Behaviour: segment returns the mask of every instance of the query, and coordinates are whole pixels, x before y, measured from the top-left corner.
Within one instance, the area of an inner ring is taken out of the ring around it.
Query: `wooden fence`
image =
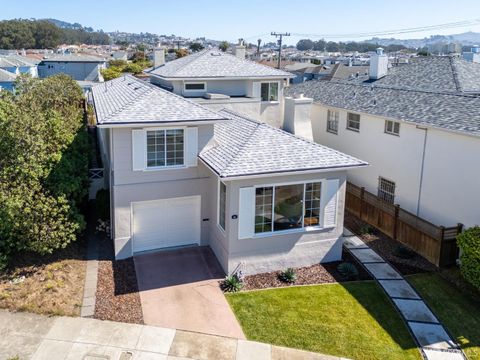
[[[463,224],[452,227],[437,226],[403,209],[398,205],[391,204],[386,202],[362,188],[347,182],[346,195],[346,209],[367,223],[373,226],[392,238],[397,240],[409,247],[439,267],[453,265],[458,257],[458,248],[456,244],[456,237],[462,230]]]

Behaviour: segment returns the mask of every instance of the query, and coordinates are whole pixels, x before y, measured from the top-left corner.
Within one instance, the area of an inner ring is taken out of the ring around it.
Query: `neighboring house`
[[[113,60],[120,60],[127,61],[128,59],[128,53],[127,51],[123,51],[119,50],[120,51],[114,51],[111,56]]]
[[[12,54],[13,55],[0,56],[0,69],[4,70],[17,75],[20,74],[28,74],[33,77],[38,77],[38,70],[37,66],[39,61],[23,56]]]
[[[93,87],[92,96],[97,118],[101,147],[109,178],[111,201],[112,236],[116,259],[126,258],[142,252],[188,245],[207,245],[212,248],[224,270],[229,273],[240,268],[248,274],[339,260],[341,256],[346,170],[366,166],[363,161],[295,136],[277,128],[244,117],[229,110],[217,112],[151,84],[127,75]]]
[[[215,110],[227,108],[237,111],[277,127],[282,127],[283,111],[282,95],[284,86],[288,85],[288,80],[294,77],[293,74],[245,59],[245,46],[239,44],[235,49],[235,55],[228,54],[216,49],[205,50],[170,62],[165,63],[163,50],[155,52],[155,67],[148,72],[151,82],[178,95],[189,98],[205,106]]]
[[[97,82],[103,80],[100,70],[106,68],[106,60],[95,56],[59,55],[61,56],[54,56],[50,58],[43,59],[38,66],[39,76],[43,78],[62,73],[71,76],[74,80],[85,81],[93,81]]]
[[[471,63],[455,57],[427,57],[410,59],[408,64],[389,67],[387,57],[380,51],[373,57],[368,76],[359,76],[347,81],[312,81],[290,87],[288,95],[302,94],[313,99],[313,104],[304,121],[310,120],[315,141],[368,161],[371,166],[348,174],[350,180],[357,185],[362,186],[389,202],[399,204],[405,209],[438,225],[451,226],[459,222],[467,226],[480,225],[480,189],[478,185],[480,177],[480,64]]]
[[[0,69],[0,90],[14,91],[14,87],[16,78],[18,75],[14,73],[12,73],[2,69]]]

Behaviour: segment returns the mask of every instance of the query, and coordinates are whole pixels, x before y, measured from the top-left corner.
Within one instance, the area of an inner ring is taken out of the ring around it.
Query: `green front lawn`
[[[479,296],[474,297],[443,279],[440,275],[434,273],[413,275],[408,277],[409,282],[414,286],[437,316],[461,345],[470,360],[480,360],[480,300]]]
[[[422,359],[413,339],[398,314],[377,284],[370,281],[295,287],[228,294],[227,298],[241,325],[248,339],[317,352],[356,359],[390,359]]]

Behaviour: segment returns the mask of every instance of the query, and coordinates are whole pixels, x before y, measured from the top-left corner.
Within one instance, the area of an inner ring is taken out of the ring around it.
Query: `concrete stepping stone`
[[[362,240],[355,236],[351,236],[353,237],[344,237],[344,244],[347,248],[352,249],[356,248],[369,249],[369,248]]]
[[[403,280],[380,280],[379,282],[389,296],[393,298],[419,299],[420,298],[413,288],[409,285],[407,281]]]
[[[414,321],[434,323],[438,323],[438,320],[431,311],[422,300],[400,299],[392,299],[395,303],[399,310],[407,321]]]
[[[343,232],[343,236],[347,237],[351,236],[355,236],[355,234],[346,228],[344,228]]]
[[[388,264],[384,263],[379,263],[375,264],[365,264],[365,266],[377,280],[393,280],[397,279],[401,280],[403,279],[401,275],[396,271]]]
[[[423,349],[427,359],[430,360],[466,360],[460,352],[443,351],[427,349]]]
[[[360,248],[353,248],[352,247],[351,252],[359,261],[363,263],[374,262],[378,262],[383,263],[385,262],[376,252],[371,249],[367,248],[364,249]]]
[[[455,347],[455,345],[449,336],[446,332],[442,325],[438,324],[429,324],[409,321],[408,324],[419,343],[423,347],[428,347],[436,349],[451,349]]]

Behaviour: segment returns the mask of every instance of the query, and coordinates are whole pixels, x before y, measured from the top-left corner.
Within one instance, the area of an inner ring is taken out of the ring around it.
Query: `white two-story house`
[[[125,76],[92,87],[92,97],[96,112],[100,141],[104,154],[108,171],[111,202],[112,237],[117,259],[126,258],[142,252],[184,246],[210,246],[227,274],[241,266],[246,273],[256,273],[337,260],[341,258],[346,171],[351,169],[366,166],[365,162],[228,110],[214,111],[206,107],[131,76]]]
[[[236,46],[234,55],[223,52],[218,49],[209,49],[165,63],[164,51],[160,49],[155,52],[155,67],[148,72],[151,83],[155,84],[178,95],[188,98],[211,109],[217,110],[228,108],[267,123],[276,127],[282,127],[283,111],[283,89],[295,75],[290,73],[267,66],[245,59],[245,46],[241,44]]]
[[[313,100],[308,117],[315,141],[368,161],[369,167],[348,173],[349,180],[391,203],[397,203],[407,210],[438,225],[451,226],[461,222],[467,227],[480,224],[480,188],[478,187],[480,176],[480,64],[468,62],[456,57],[423,57],[411,59],[408,64],[389,66],[387,58],[380,49],[372,58],[369,75],[356,77],[346,81],[313,81],[293,86],[288,91],[288,95],[295,96],[302,94]]]

